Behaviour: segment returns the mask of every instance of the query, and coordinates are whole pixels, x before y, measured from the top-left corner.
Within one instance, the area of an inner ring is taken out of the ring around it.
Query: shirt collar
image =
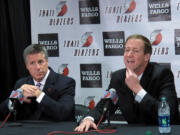
[[[49,68],[44,78],[39,82],[38,82],[33,79],[35,86],[37,83],[41,83],[42,86],[44,86],[48,76],[50,72]]]
[[[141,73],[138,77],[139,80],[141,80],[143,73]]]

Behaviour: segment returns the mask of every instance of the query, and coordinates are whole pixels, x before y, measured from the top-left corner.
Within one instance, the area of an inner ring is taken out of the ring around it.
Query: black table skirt
[[[55,123],[57,122],[38,121],[22,121],[24,122],[14,123],[9,123],[11,122],[6,123],[4,127],[2,128],[0,128],[0,135],[48,135],[48,133],[55,131],[60,131],[73,132],[74,128],[77,126],[75,122],[61,122]],[[135,125],[119,124],[115,124],[112,126],[116,127],[117,132],[112,134],[117,135],[145,135],[146,131],[151,131],[152,133],[152,135],[159,135],[158,128],[158,126],[139,125]],[[171,135],[180,135],[180,125],[171,125],[171,131],[172,129]],[[91,133],[86,133],[86,135],[100,135],[100,133],[99,133],[95,132],[89,132]],[[98,128],[104,127],[104,125],[102,125]],[[59,134],[54,134],[57,135],[61,135]],[[102,135],[103,134],[105,133],[101,133]]]

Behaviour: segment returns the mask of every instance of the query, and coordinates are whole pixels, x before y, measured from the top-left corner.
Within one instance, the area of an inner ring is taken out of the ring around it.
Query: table
[[[66,131],[70,132],[73,131],[76,126],[76,123],[74,122],[61,122],[55,123],[57,122],[38,121],[22,121],[21,124],[21,126],[12,126],[12,123],[7,122],[3,128],[0,128],[0,135],[48,135],[49,132],[56,131]],[[148,130],[152,132],[152,135],[159,135],[158,128],[157,126],[138,125],[117,124],[113,125],[117,127],[117,132],[111,135],[145,135],[146,131],[148,131]],[[172,131],[171,135],[180,135],[180,125],[171,125],[171,129]],[[87,133],[84,135],[104,135],[101,133],[92,132],[91,133]],[[61,135],[59,134],[54,134],[57,135]],[[107,133],[106,135],[108,135]]]

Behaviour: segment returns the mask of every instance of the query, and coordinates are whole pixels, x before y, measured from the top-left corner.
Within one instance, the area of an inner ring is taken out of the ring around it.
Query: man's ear
[[[145,55],[145,61],[149,61],[151,56],[151,55],[152,54],[148,53],[146,54]]]
[[[26,69],[29,70],[28,67],[27,63],[25,63]]]

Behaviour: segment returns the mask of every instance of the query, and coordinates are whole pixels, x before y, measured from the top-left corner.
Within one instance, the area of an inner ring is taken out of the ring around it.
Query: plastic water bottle
[[[166,100],[166,97],[162,97],[161,100],[161,101],[158,107],[158,113],[159,127],[159,132],[164,134],[169,133],[171,132],[170,121],[170,108]]]
[[[146,131],[146,135],[152,135],[152,132],[150,131]]]

